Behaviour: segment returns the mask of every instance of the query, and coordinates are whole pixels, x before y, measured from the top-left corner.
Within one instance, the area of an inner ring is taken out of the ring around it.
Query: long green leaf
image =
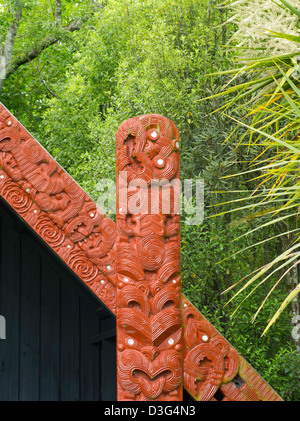
[[[242,304],[244,302],[254,293],[256,289],[264,283],[273,275],[278,271],[285,267],[287,265],[288,265],[300,256],[300,252],[298,253],[294,253],[291,258],[275,269],[269,274],[253,288],[250,292],[242,301],[237,307],[232,314],[232,317],[240,307]],[[242,288],[236,293],[234,297],[226,303],[226,305],[232,300],[241,292],[249,286],[257,279],[261,276],[261,275],[257,277],[253,277],[253,282],[251,279],[248,283],[248,285]]]
[[[251,321],[253,323],[257,317],[259,313],[272,293],[281,281],[293,268],[297,266],[300,262],[298,259],[294,264],[287,269],[284,273],[276,282],[270,290],[263,301],[254,315]]]
[[[248,281],[247,282],[242,288],[238,290],[235,294],[225,305],[226,306],[233,300],[250,285],[263,275],[276,264],[280,261],[286,259],[287,259],[291,256],[290,252],[286,251],[276,258],[271,262],[262,267],[259,272]],[[293,259],[295,259],[300,256],[300,252],[296,253],[294,253]],[[290,250],[295,250],[293,249],[299,248],[299,244],[295,244]],[[292,260],[289,260],[279,267],[281,268],[287,264]],[[278,268],[274,270],[276,271],[275,272],[279,269]]]
[[[281,33],[269,30],[266,31],[272,35],[269,36],[273,36],[277,38],[281,38],[285,39],[299,43],[300,43],[300,36],[293,35],[289,34]]]
[[[260,131],[261,130],[252,127],[238,120],[233,117],[226,114],[225,115],[235,121],[239,124],[249,129],[253,130],[258,133],[262,134],[262,135],[287,148],[297,154],[300,154],[300,149],[296,148],[292,145],[279,139],[274,137],[274,136],[268,134],[268,133]]]
[[[283,4],[294,14],[300,18],[300,12],[298,10],[285,0],[277,0],[279,1]]]
[[[266,335],[265,334],[269,329],[276,321],[280,315],[291,301],[295,298],[300,291],[300,282],[287,297],[280,306],[279,308],[271,319],[264,331],[263,330],[262,336]]]

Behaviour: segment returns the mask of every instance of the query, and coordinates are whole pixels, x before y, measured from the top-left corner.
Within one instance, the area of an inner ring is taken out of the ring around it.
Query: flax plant
[[[251,209],[251,213],[241,220],[263,217],[259,226],[248,231],[245,235],[273,224],[294,220],[294,229],[287,229],[279,235],[268,238],[252,247],[280,236],[286,236],[291,239],[287,248],[274,259],[228,288],[226,292],[244,283],[227,303],[232,301],[244,291],[248,289],[248,294],[242,302],[253,294],[257,288],[277,275],[277,279],[253,317],[254,321],[267,300],[278,285],[300,262],[300,232],[297,223],[300,207],[300,36],[299,32],[300,12],[300,2],[289,0],[256,0],[248,1],[240,0],[221,7],[230,7],[232,14],[230,21],[237,23],[237,30],[231,42],[237,52],[236,65],[230,70],[217,73],[229,75],[229,80],[219,93],[213,95],[208,98],[225,97],[224,105],[218,110],[236,122],[234,132],[230,133],[226,141],[233,139],[233,133],[243,127],[243,134],[238,137],[237,148],[245,147],[249,151],[259,151],[249,163],[248,173],[256,183],[256,187],[247,198],[238,199],[230,203],[234,206],[231,212]],[[264,335],[290,302],[296,301],[300,288],[300,284],[296,283],[293,287],[274,315],[269,321],[263,333]],[[244,206],[237,206],[241,200],[246,202]],[[251,246],[238,252],[247,251]]]

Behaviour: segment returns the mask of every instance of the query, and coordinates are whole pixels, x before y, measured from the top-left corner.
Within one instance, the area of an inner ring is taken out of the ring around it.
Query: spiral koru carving
[[[184,384],[185,388],[195,400],[202,401],[214,401],[218,400],[227,401],[263,401],[282,400],[273,390],[255,371],[237,352],[225,339],[191,304],[187,299],[182,298],[182,319],[184,330]]]
[[[121,125],[117,133],[117,222],[119,233],[117,244],[117,320],[118,400],[182,400],[182,334],[180,308],[180,234],[178,208],[179,192],[175,182],[179,180],[179,133],[177,128],[169,119],[156,115],[148,115],[130,119]]]
[[[6,109],[0,102],[0,194],[6,201],[69,266],[83,281],[87,283],[96,294],[111,310],[115,312],[115,243],[117,232],[115,223],[107,217],[80,187],[56,162],[44,149]]]

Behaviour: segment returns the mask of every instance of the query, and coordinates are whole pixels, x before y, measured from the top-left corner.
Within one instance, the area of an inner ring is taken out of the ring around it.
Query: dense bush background
[[[206,76],[219,70],[225,70],[232,65],[231,51],[224,47],[235,29],[232,24],[223,25],[227,18],[227,9],[218,6],[215,0],[163,0],[52,1],[2,1],[0,8],[0,38],[3,54],[7,34],[16,18],[17,11],[21,9],[11,62],[16,68],[8,74],[0,93],[0,100],[45,147],[96,201],[99,179],[115,177],[115,134],[122,121],[136,115],[147,113],[159,113],[172,119],[181,131],[181,178],[203,178],[205,183],[205,220],[200,226],[188,226],[182,214],[182,267],[183,291],[198,308],[284,399],[299,400],[300,361],[292,346],[290,316],[287,310],[266,336],[260,337],[264,328],[286,293],[286,285],[279,287],[254,324],[250,324],[251,317],[269,290],[269,285],[263,286],[230,318],[238,302],[223,307],[232,294],[221,295],[222,291],[276,255],[282,246],[278,239],[230,257],[238,251],[264,239],[278,234],[278,227],[270,226],[234,241],[250,227],[255,227],[256,221],[251,219],[236,223],[245,213],[238,212],[216,215],[233,207],[228,204],[217,206],[217,204],[242,197],[254,187],[250,175],[231,178],[221,178],[245,170],[249,152],[246,148],[235,149],[239,133],[235,134],[228,143],[224,141],[233,128],[233,122],[217,113],[210,114],[223,104],[218,98],[203,103],[200,99],[220,91],[228,79],[224,76]],[[62,7],[61,20],[55,11],[60,2]],[[73,31],[69,30],[71,23],[79,27]],[[49,46],[46,41],[51,37],[55,42]]]

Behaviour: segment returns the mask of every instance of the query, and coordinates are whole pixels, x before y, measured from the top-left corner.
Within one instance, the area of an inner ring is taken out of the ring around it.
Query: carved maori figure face
[[[117,220],[120,236],[117,246],[117,272],[118,356],[118,386],[120,399],[153,400],[179,400],[182,395],[182,334],[180,312],[180,265],[179,218],[174,212],[174,189],[170,188],[173,203],[167,213],[163,213],[163,204],[166,199],[163,188],[179,176],[179,133],[174,124],[168,119],[155,115],[130,119],[121,125],[117,134],[117,176],[122,172],[123,179],[117,187],[119,194],[118,208],[128,209],[127,215],[117,213]],[[139,201],[138,206],[146,202],[146,207],[136,206],[137,212],[132,214],[130,205],[133,200]],[[148,204],[155,197],[152,188],[154,178],[158,184],[156,202]],[[134,187],[130,190],[127,189],[130,184]],[[126,202],[120,204],[120,198]]]

